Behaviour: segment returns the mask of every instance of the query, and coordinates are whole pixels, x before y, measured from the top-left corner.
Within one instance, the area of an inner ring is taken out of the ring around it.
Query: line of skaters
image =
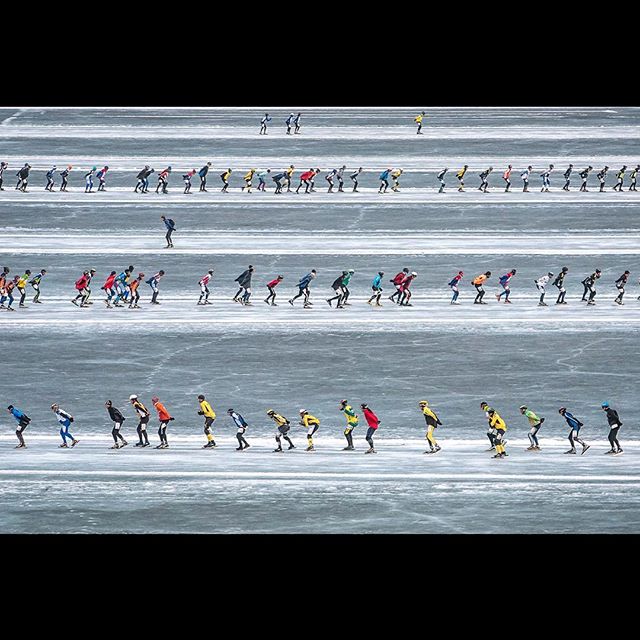
[[[131,309],[140,309],[140,286],[143,282],[149,286],[151,291],[150,304],[159,305],[160,282],[165,275],[164,268],[147,277],[143,271],[136,274],[134,265],[130,265],[121,271],[112,270],[100,288],[104,293],[104,301],[107,308],[127,307]],[[10,276],[11,269],[5,266],[0,273],[0,310],[15,311],[14,302],[19,295],[19,307],[26,308],[27,286],[31,286],[34,292],[32,303],[43,304],[40,299],[42,282],[49,272],[43,268],[33,276],[31,269],[27,269],[20,275]],[[567,291],[565,283],[570,269],[564,265],[556,276],[551,270],[533,281],[539,295],[538,306],[548,306],[545,300],[548,285],[556,287],[558,294],[555,304],[562,305],[568,304],[565,299]],[[412,306],[412,284],[419,274],[405,267],[388,281],[395,289],[388,299],[399,306]],[[355,273],[354,268],[340,271],[331,284],[333,295],[326,299],[327,305],[340,309],[350,306],[350,285]],[[96,269],[86,269],[75,282],[76,296],[70,301],[79,308],[92,305],[92,282],[96,276]],[[244,306],[251,306],[255,268],[252,264],[233,280],[239,288],[231,300]],[[312,308],[311,287],[318,275],[317,269],[312,269],[298,280],[294,294],[287,302],[293,307],[300,297],[304,308]],[[581,280],[583,287],[582,301],[593,307],[596,303],[596,286],[603,272],[598,268]],[[511,285],[518,271],[514,267],[498,278],[499,293],[495,294],[497,301],[510,305]],[[381,307],[385,272],[379,270],[371,282],[371,294],[367,301],[370,306]],[[473,277],[470,283],[475,290],[474,304],[488,304],[483,300],[486,293],[485,286],[493,274],[490,270]],[[210,305],[210,285],[215,272],[210,268],[197,282],[201,290],[196,305]],[[263,302],[270,306],[278,306],[277,295],[284,276],[279,274],[265,284],[267,295]],[[630,274],[626,269],[613,283],[617,291],[614,303],[622,305]],[[460,270],[447,284],[451,291],[450,304],[457,305],[464,273]]]
[[[358,192],[359,181],[363,178],[363,167],[348,172],[346,165],[330,169],[323,175],[319,167],[300,172],[296,195],[304,185],[304,193],[316,192],[315,183],[318,178],[326,180],[328,193],[343,192],[347,175],[352,184],[352,192]],[[239,189],[250,194],[257,178],[257,191],[266,192],[268,180],[274,183],[274,194],[293,193],[292,184],[296,167],[292,164],[285,169],[273,171],[269,168],[261,170],[252,167],[242,175],[243,185]],[[105,192],[109,166],[105,165],[99,169],[95,166],[84,173],[85,193]],[[184,185],[183,194],[192,194],[192,180],[200,178],[199,192],[208,192],[207,185],[212,163],[208,162],[198,170],[192,168],[181,174]],[[378,176],[379,186],[377,193],[400,192],[400,179],[404,172],[402,168],[386,167]],[[61,170],[55,164],[45,173],[46,183],[44,191],[55,192],[56,174],[61,178],[59,192],[66,192],[73,165],[68,165]],[[149,194],[150,180],[156,169],[146,164],[137,174],[134,193]],[[173,166],[169,165],[157,173],[156,194],[169,194],[169,181],[173,171]],[[31,173],[31,165],[27,163],[16,173],[17,179],[15,190],[26,193]],[[488,194],[493,165],[477,173],[480,183],[477,189]],[[541,181],[541,192],[549,192],[551,187],[551,176],[555,169],[552,163],[539,174]],[[613,191],[623,192],[627,165],[623,165],[616,173]],[[233,172],[233,168],[226,168],[219,175],[222,185],[220,192],[228,193]],[[534,172],[533,165],[528,165],[520,174],[524,193],[529,192],[529,184]],[[505,192],[511,192],[513,167],[510,163],[501,174]],[[588,192],[588,180],[593,169],[591,165],[578,172],[581,181],[580,192]],[[562,174],[564,182],[561,190],[569,192],[575,165],[570,164]],[[463,192],[469,165],[465,164],[455,175],[459,192]],[[596,174],[600,192],[604,192],[610,166],[606,165]],[[438,193],[444,193],[449,169],[445,167],[435,175],[439,185]],[[637,179],[640,163],[630,170],[628,191],[637,191]],[[2,161],[0,165],[0,191],[4,191],[3,178],[9,163]],[[94,191],[95,180],[99,183]]]
[[[496,410],[483,401],[479,404],[488,424],[487,436],[491,446],[487,451],[495,453],[493,457],[497,459],[506,459],[507,424]],[[444,424],[426,399],[417,403],[426,423],[427,454],[435,454],[443,450],[435,436],[436,429]],[[137,430],[138,440],[135,446],[143,448],[150,446],[147,429],[151,418],[151,412],[135,393],[128,398],[138,420]],[[207,442],[201,448],[210,450],[217,447],[213,431],[217,414],[204,394],[199,394],[197,414],[204,418],[204,434]],[[291,438],[291,421],[282,414],[268,408],[265,413],[275,424],[276,453],[283,453],[282,440],[287,442],[289,451],[296,448]],[[59,448],[73,448],[81,441],[69,432],[75,418],[71,413],[62,409],[56,401],[51,408],[60,427],[59,431],[62,441]],[[582,445],[581,455],[591,448],[580,436],[580,429],[585,425],[563,406],[558,411],[570,429],[568,437],[571,447],[565,454],[577,454],[576,443]],[[624,452],[617,437],[623,421],[606,400],[600,407],[605,411],[609,429],[608,440],[611,448],[605,453],[618,455]],[[129,444],[123,434],[122,427],[127,417],[108,399],[104,406],[113,425],[111,433],[114,443],[111,449],[121,449]],[[175,419],[158,396],[152,396],[151,401],[159,422],[158,433],[160,442],[156,449],[169,449],[167,434],[168,425]],[[359,426],[360,417],[346,398],[339,403],[339,411],[343,413],[346,423],[344,434],[347,444],[343,451],[354,451],[354,430]],[[528,422],[530,446],[525,450],[536,453],[541,451],[538,434],[545,420],[526,405],[522,405],[518,409]],[[320,428],[321,420],[305,409],[299,409],[299,424],[307,430],[307,452],[315,451],[314,437]],[[362,403],[360,407],[368,426],[365,438],[369,446],[367,454],[376,453],[373,439],[382,421],[367,403]],[[17,450],[26,448],[24,433],[32,419],[22,410],[11,404],[6,408],[16,422]],[[229,407],[227,413],[237,429],[238,451],[245,451],[251,446],[245,438],[249,424],[239,411]]]

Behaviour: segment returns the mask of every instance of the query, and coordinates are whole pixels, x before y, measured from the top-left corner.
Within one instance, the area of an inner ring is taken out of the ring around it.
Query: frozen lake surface
[[[283,122],[289,111],[269,109],[0,109],[0,145],[9,164],[0,198],[0,262],[14,274],[46,268],[41,304],[1,314],[4,374],[0,403],[17,405],[32,417],[25,451],[15,451],[14,422],[4,410],[0,417],[0,532],[530,533],[637,533],[640,529],[639,459],[637,382],[640,375],[640,223],[638,193],[612,193],[615,170],[639,163],[640,108],[429,109],[423,136],[416,136],[412,119],[420,109],[304,109],[301,136],[285,136]],[[298,169],[364,166],[360,193],[328,194],[322,176],[313,195],[240,193],[242,172],[250,167],[278,169],[294,164]],[[108,272],[131,264],[148,275],[164,268],[159,308],[149,306],[149,286],[142,284],[142,310],[104,309],[99,288]],[[135,419],[127,399],[134,392],[148,405],[156,393],[176,418],[169,430],[170,451],[134,450]],[[341,398],[369,403],[382,419],[376,456],[364,456],[364,425],[356,429],[357,452],[343,453]],[[298,409],[305,408],[322,420],[315,453],[304,453],[305,429],[293,424],[295,451],[275,455],[268,407],[296,422]],[[497,462],[488,454],[481,400],[487,400],[507,420],[510,458]],[[135,173],[145,164],[174,167],[168,195],[134,195]],[[548,287],[547,308],[538,307],[534,278],[568,265],[567,306],[555,306],[555,288]],[[565,456],[567,427],[556,410],[565,405],[585,423],[583,438],[593,446],[584,456]],[[424,456],[424,422],[416,403],[427,398],[445,423],[436,433],[444,448],[437,456]],[[404,267],[417,271],[412,308],[399,309],[387,300],[393,275]],[[605,456],[607,424],[599,404],[605,399],[621,412],[623,456]],[[196,394],[205,392],[219,416],[213,428],[221,448],[203,452],[202,418],[197,415]],[[50,404],[55,401],[76,416],[72,431],[82,441],[74,450],[61,450]],[[351,308],[336,311],[325,303],[334,277],[353,267]],[[213,161],[209,193],[182,194],[181,172]],[[106,398],[123,410],[130,447],[112,452]],[[539,455],[526,452],[528,424],[517,410],[523,402],[545,418]],[[236,277],[249,264],[256,265],[252,308],[231,303]],[[72,307],[74,280],[87,268],[96,268],[92,308]],[[555,163],[551,193],[542,193],[535,171],[529,194],[522,194],[519,170],[530,163],[538,170]],[[74,164],[70,193],[44,193],[44,170]],[[312,288],[313,309],[286,304],[299,278],[313,267],[319,271]],[[594,166],[589,193],[579,193],[576,172],[569,193],[559,190],[567,163]],[[83,170],[102,163],[110,165],[107,193],[83,194]],[[226,409],[233,406],[248,419],[251,449],[240,454]],[[402,192],[377,195],[378,172],[388,166],[403,167]],[[580,280],[597,268],[602,269],[595,308],[582,305]],[[512,306],[496,303],[497,277],[514,266]],[[472,305],[471,277],[491,269],[485,306]],[[385,272],[382,309],[367,306],[371,279],[379,269]],[[196,307],[199,277],[214,267],[210,307]],[[15,192],[12,174],[28,160],[34,168],[28,194]],[[631,273],[624,307],[614,305],[614,280],[627,268]],[[265,282],[283,273],[276,309],[264,305]],[[160,214],[176,219],[175,250],[166,250]],[[451,306],[447,281],[462,268],[461,306]],[[489,194],[477,192],[479,170],[494,167]],[[595,174],[605,163],[610,166],[607,193],[597,193]],[[467,193],[456,193],[455,170],[468,163]],[[503,194],[501,171],[514,164],[513,193]],[[233,166],[230,194],[219,194],[221,170]],[[275,116],[267,137],[256,135],[264,110]],[[436,172],[449,166],[446,194],[437,194]]]

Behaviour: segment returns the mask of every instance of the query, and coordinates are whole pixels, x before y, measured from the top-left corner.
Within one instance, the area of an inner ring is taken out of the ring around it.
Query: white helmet
[[[298,412],[302,415],[308,412],[307,411],[306,409],[302,409]]]
[[[411,275],[415,277],[418,275],[414,270],[412,273],[411,271]]]
[[[131,396],[130,394],[129,400],[136,400],[138,398],[137,395],[133,394]]]

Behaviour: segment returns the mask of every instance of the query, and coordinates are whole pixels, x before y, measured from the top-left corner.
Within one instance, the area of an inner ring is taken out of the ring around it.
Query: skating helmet
[[[566,407],[560,407],[559,409],[559,413],[562,414],[564,414],[566,411]]]
[[[133,400],[137,400],[138,396],[134,394],[130,395],[129,399],[130,401]]]
[[[345,405],[349,402],[345,399],[344,399],[343,400],[342,399],[340,403],[341,405]]]
[[[57,403],[53,403],[51,406],[51,409],[55,411],[55,410],[59,408],[59,405]]]
[[[527,410],[527,406],[525,405],[523,405],[519,407],[520,411],[525,411]]]
[[[608,401],[604,401],[601,406],[602,406],[603,409],[609,408],[610,405],[609,405]]]
[[[568,266],[567,268],[566,266],[562,268],[562,272],[566,273],[567,271],[568,273]]]
[[[302,409],[299,411],[300,415],[304,415],[304,414],[308,413],[306,409]]]
[[[595,272],[597,273],[601,273],[601,270],[600,269],[596,269]]]
[[[233,408],[229,408],[227,411],[228,414],[230,414],[234,411]]]
[[[151,398],[153,404],[154,404],[158,402],[159,402],[159,398],[157,396],[153,396],[152,399]]]
[[[385,272],[381,271],[377,273],[379,274],[378,275],[382,276],[385,274],[383,273]]]
[[[276,412],[272,409],[268,409],[266,413],[270,416],[274,414]]]
[[[428,401],[424,400],[422,400],[419,402],[419,406],[428,406]]]
[[[362,403],[360,406],[363,410],[369,407],[368,406],[366,403]]]
[[[554,276],[554,273],[552,272],[548,272],[548,275],[550,278]]]
[[[418,274],[414,271],[410,273],[412,274],[411,275],[414,277],[416,277]]]
[[[145,277],[145,274],[144,273],[140,273],[139,272],[138,277],[141,278]]]
[[[354,269],[350,269],[349,268],[348,273],[352,274],[355,273]]]

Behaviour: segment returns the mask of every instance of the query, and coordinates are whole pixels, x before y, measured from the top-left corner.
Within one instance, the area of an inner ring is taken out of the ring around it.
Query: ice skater
[[[191,181],[194,175],[197,173],[195,169],[191,170],[182,176],[185,187],[183,194],[191,194],[192,183]]]
[[[198,172],[200,179],[200,183],[199,192],[207,192],[206,186],[207,180],[207,175],[212,164],[209,160]]]
[[[325,179],[328,183],[328,193],[332,193],[333,192],[334,180],[337,174],[337,169],[332,169],[325,177]]]
[[[141,402],[136,394],[131,394],[129,400],[135,411],[138,418],[138,424],[136,429],[139,440],[135,445],[137,447],[146,447],[150,446],[147,429],[150,418],[150,412],[142,402]]]
[[[61,181],[61,185],[59,191],[62,192],[66,192],[68,184],[68,178],[70,173],[72,169],[72,165],[68,165],[64,170],[60,172]]]
[[[336,176],[337,181],[338,179],[338,192],[344,192],[344,173],[346,169],[346,165],[342,165],[337,171]]]
[[[295,118],[294,113],[290,113],[290,114],[285,121],[286,127],[286,135],[291,135],[291,130],[293,125],[294,119]]]
[[[413,271],[405,277],[401,285],[401,297],[399,301],[399,306],[413,306],[410,301],[412,297],[412,292],[410,288],[414,279],[418,276],[417,272]]]
[[[300,182],[296,190],[296,194],[298,194],[300,189],[304,183],[305,187],[305,194],[311,192],[315,192],[314,185],[314,178],[320,171],[319,167],[318,169],[311,169],[308,171],[301,173],[300,178]]]
[[[417,115],[414,119],[414,121],[417,125],[417,127],[416,134],[417,134],[421,135],[422,133],[423,120],[426,115],[425,111],[421,111],[421,113]]]
[[[45,191],[53,192],[53,188],[55,185],[55,181],[54,177],[58,167],[54,166],[46,172],[47,183],[45,187]]]
[[[548,169],[547,169],[540,174],[540,176],[542,179],[542,185],[541,192],[549,192],[550,182],[550,176],[554,168],[554,164],[550,164]]]
[[[364,454],[373,454],[377,453],[374,447],[373,437],[376,433],[381,422],[374,412],[366,403],[362,403],[360,406],[368,426],[365,438],[370,447]]]
[[[494,440],[496,453],[493,458],[501,459],[508,456],[505,449],[505,445],[506,441],[505,438],[507,427],[506,422],[501,417],[493,408],[487,407],[487,412],[489,416],[489,424],[491,429],[495,430]]]
[[[33,303],[41,303],[40,299],[41,289],[41,285],[42,279],[46,276],[47,272],[46,269],[40,269],[42,270],[38,273],[28,282],[32,287],[35,292],[33,299]]]
[[[200,287],[200,295],[198,300],[197,305],[206,305],[211,304],[208,300],[210,292],[208,286],[209,283],[214,273],[214,269],[210,269],[206,274],[202,276],[198,283]]]
[[[491,277],[491,271],[488,271],[483,274],[478,275],[477,277],[473,279],[471,284],[475,287],[476,291],[476,296],[474,300],[474,304],[488,304],[482,300],[486,292],[484,288],[484,284],[487,279]]]
[[[301,124],[301,113],[298,113],[294,119],[294,134],[300,134]]]
[[[382,285],[382,278],[384,275],[384,271],[379,271],[373,280],[371,286],[372,290],[372,294],[367,303],[370,305],[381,307],[382,305],[380,301],[383,290]]]
[[[304,301],[303,308],[309,308],[314,305],[310,301],[310,283],[317,277],[317,273],[315,269],[312,269],[311,271],[301,278],[298,284],[298,293],[291,299],[287,302],[293,306],[296,299],[304,295]]]
[[[95,174],[98,179],[99,183],[97,191],[100,192],[106,191],[105,187],[106,183],[106,175],[109,169],[109,165],[106,165]]]
[[[216,414],[211,405],[206,399],[204,395],[201,394],[197,397],[199,405],[198,415],[204,416],[204,432],[208,442],[201,448],[206,448],[211,449],[217,446],[211,429],[216,418]]]
[[[301,409],[299,412],[300,416],[300,424],[307,429],[307,445],[306,451],[315,451],[313,439],[314,434],[318,431],[320,424],[320,420],[316,417],[312,415],[305,409]]]
[[[262,135],[267,135],[267,132],[268,124],[272,119],[269,113],[265,113],[264,117],[261,119],[260,124],[260,129],[259,134]]]
[[[637,186],[637,178],[638,172],[640,169],[640,165],[638,165],[633,169],[631,170],[630,175],[630,185],[628,191],[637,191],[636,184]],[[0,188],[1,186],[1,179],[0,181]]]
[[[245,184],[241,189],[241,191],[247,190],[247,193],[251,193],[252,183],[253,177],[257,170],[253,168],[246,173],[243,177]]]
[[[244,436],[249,425],[241,414],[232,408],[227,410],[227,414],[232,418],[237,428],[236,437],[238,441],[239,445],[236,449],[236,451],[242,451],[250,447]]]
[[[398,168],[391,173],[391,177],[393,181],[392,191],[396,192],[400,192],[400,184],[399,180],[403,173],[403,168]]]
[[[623,186],[625,174],[627,168],[625,164],[616,174],[616,184],[613,188],[613,191],[617,191],[622,192],[623,190]]]
[[[274,452],[283,452],[281,440],[283,437],[289,444],[288,450],[294,449],[295,447],[288,434],[290,427],[290,421],[285,417],[277,413],[272,409],[267,410],[267,415],[273,420],[276,425],[276,432],[275,437],[277,444],[277,446]]]
[[[295,166],[294,165],[290,165],[285,171],[285,178],[287,189],[287,193],[291,193],[291,182],[295,168]]]
[[[167,217],[162,214],[160,217],[166,228],[166,233],[165,238],[167,242],[166,248],[173,248],[174,246],[172,240],[172,234],[176,229],[176,225],[173,219]]]
[[[169,422],[174,420],[165,407],[163,403],[161,403],[158,397],[154,396],[152,399],[152,403],[158,414],[159,424],[158,434],[160,439],[160,444],[154,448],[158,449],[165,449],[169,448],[166,432]]]
[[[266,180],[271,172],[270,167],[264,171],[258,172],[258,179],[259,183],[257,189],[259,191],[265,192]]]
[[[437,175],[437,179],[440,183],[440,185],[438,193],[444,193],[445,187],[446,186],[445,182],[445,178],[447,171],[448,173],[448,168],[443,168]]]
[[[95,174],[96,168],[94,165],[84,176],[85,182],[85,193],[93,193],[93,178]]]
[[[480,186],[477,189],[487,194],[487,191],[489,184],[488,180],[489,176],[493,170],[493,166],[489,166],[486,170],[482,171],[479,175],[481,182]]]
[[[490,448],[485,451],[495,451],[495,437],[497,433],[496,429],[491,426],[491,417],[489,413],[490,409],[491,409],[487,403],[483,401],[480,403],[480,407],[483,412],[487,421],[488,429],[486,434],[490,442]]]
[[[530,164],[520,175],[523,182],[523,192],[525,193],[529,192],[529,182],[530,176],[533,168]]]
[[[60,408],[59,404],[55,403],[51,405],[51,409],[54,413],[58,422],[61,426],[59,432],[62,439],[62,443],[58,448],[68,448],[67,442],[67,438],[71,440],[71,449],[80,441],[76,439],[69,433],[70,424],[74,421],[73,416]]]
[[[503,175],[503,179],[505,182],[505,193],[510,191],[511,184],[511,180],[512,166],[510,163],[507,168],[504,172]]]
[[[158,272],[145,281],[151,287],[152,291],[152,298],[150,302],[152,304],[161,304],[157,299],[159,292],[159,284],[160,280],[165,274],[164,270],[159,270]]]
[[[564,179],[565,179],[565,183],[562,188],[562,189],[566,191],[570,191],[570,186],[571,176],[573,168],[573,164],[569,164],[568,168],[566,170],[563,175]]]
[[[389,177],[393,168],[387,168],[379,175],[380,185],[378,193],[386,193],[388,189],[389,185]]]
[[[343,270],[341,274],[334,281],[331,286],[334,291],[335,295],[332,297],[326,300],[330,307],[332,307],[332,302],[336,299],[336,308],[343,308],[342,302],[346,294],[344,283],[343,285],[344,278],[348,276],[348,271]]]
[[[525,416],[529,422],[530,430],[528,436],[531,445],[525,450],[532,451],[540,451],[539,441],[537,435],[538,432],[544,422],[545,418],[537,416],[533,411],[529,409],[526,405],[522,405],[519,409],[521,414]]]
[[[161,193],[164,194],[168,194],[168,181],[172,170],[172,166],[168,166],[158,174],[158,181],[155,192],[157,194]]]
[[[344,294],[341,302],[342,306],[348,306],[352,305],[348,301],[350,294],[349,285],[351,280],[355,273],[354,269],[349,269],[343,277],[342,283],[343,289]]]
[[[282,182],[286,177],[287,175],[285,171],[275,174],[272,178],[276,185],[276,188],[274,194],[281,194],[283,186]]]
[[[232,170],[233,169],[229,168],[221,174],[220,175],[221,181],[222,179],[223,186],[221,190],[222,193],[226,193],[228,192],[229,182],[232,172]]]
[[[81,276],[75,281],[75,288],[78,293],[75,298],[70,301],[75,305],[81,307],[85,306],[88,299],[89,293],[89,285],[90,279],[88,270],[85,270]]]
[[[107,308],[112,308],[111,302],[116,295],[116,286],[115,282],[117,273],[115,270],[112,270],[106,279],[104,283],[101,288],[105,293],[106,296],[105,301]]]
[[[605,412],[610,430],[608,436],[611,448],[606,454],[621,454],[623,451],[618,440],[618,433],[623,423],[620,419],[617,411],[610,407],[609,403],[606,400],[601,406]]]
[[[347,446],[342,450],[347,451],[355,450],[353,443],[353,430],[359,425],[359,418],[351,406],[346,399],[345,399],[340,402],[339,408],[344,414],[346,419],[347,425],[344,432],[345,437],[347,441]]]
[[[3,185],[4,175],[5,170],[8,168],[8,164],[6,161],[2,161],[1,163],[0,161],[0,191],[4,191]]]
[[[597,173],[597,177],[600,183],[600,187],[599,192],[604,192],[605,188],[606,178],[609,167],[605,165],[601,171]]]
[[[140,309],[139,303],[140,299],[139,287],[145,276],[145,274],[141,272],[137,277],[129,283],[130,301],[128,308],[131,309]]]
[[[253,265],[249,265],[247,269],[240,274],[234,281],[238,283],[239,288],[232,300],[241,304],[250,305],[251,287],[251,282],[254,271]]]
[[[279,275],[266,284],[269,293],[267,297],[264,301],[267,304],[271,306],[278,306],[276,302],[276,287],[281,283],[283,279],[283,275]]]
[[[596,269],[592,274],[588,276],[583,280],[581,282],[584,288],[582,299],[581,301],[586,302],[590,305],[595,305],[596,288],[595,287],[597,281],[601,276],[601,269]],[[589,296],[587,299],[587,294]]]
[[[512,277],[516,275],[516,269],[512,269],[512,270],[503,275],[499,279],[499,283],[503,290],[502,292],[496,295],[498,302],[500,301],[503,294],[505,297],[504,303],[512,304],[509,298],[511,292],[510,287],[510,281]]]
[[[441,448],[435,439],[434,432],[438,425],[443,425],[434,411],[429,406],[428,401],[422,399],[419,403],[419,407],[425,419],[427,426],[427,431],[426,438],[430,448],[423,453],[430,454],[436,453],[441,450]]]
[[[23,433],[26,429],[31,421],[31,419],[21,410],[11,404],[7,408],[8,412],[13,416],[17,423],[16,434],[19,442],[15,449],[26,448],[25,439],[24,441]]]
[[[456,173],[456,177],[457,179],[459,184],[458,188],[458,192],[463,192],[464,190],[464,177],[466,173],[468,168],[468,164],[466,164],[457,172]]]
[[[564,285],[564,280],[569,270],[565,265],[558,274],[552,284],[558,289],[558,296],[555,304],[567,304],[565,300],[566,289]]]
[[[618,294],[614,301],[616,303],[619,305],[623,305],[623,298],[625,291],[625,287],[627,283],[630,274],[630,270],[625,270],[623,274],[615,281],[615,285],[618,291]]]
[[[128,443],[121,434],[121,427],[126,418],[122,414],[113,404],[111,400],[107,400],[105,404],[108,414],[113,423],[112,434],[114,444],[110,449],[119,449],[125,447]]]
[[[464,273],[460,270],[457,275],[456,275],[449,281],[448,285],[452,291],[452,298],[449,304],[461,304],[457,302],[459,294],[459,285]]]
[[[26,164],[16,173],[17,178],[18,178],[17,182],[16,189],[23,192],[27,192],[28,181],[31,167],[28,163],[24,163]]]
[[[539,291],[540,295],[538,306],[549,306],[544,301],[545,296],[546,292],[546,288],[551,278],[555,275],[551,272],[548,272],[547,274],[540,277],[536,280],[534,282],[538,291]]]
[[[403,268],[403,270],[395,275],[390,281],[395,287],[395,292],[388,298],[393,302],[399,303],[402,293],[402,283],[407,276],[410,272],[408,268]]]
[[[582,180],[581,185],[579,191],[582,192],[588,192],[587,186],[589,174],[593,167],[589,165],[589,166],[580,172],[579,171],[579,176]]]
[[[353,183],[353,187],[352,192],[357,193],[358,191],[358,179],[363,169],[364,168],[360,167],[350,175],[350,179],[351,179]]]
[[[576,454],[575,441],[582,445],[581,455],[585,453],[591,446],[579,438],[579,432],[581,427],[584,426],[577,418],[564,407],[560,407],[559,412],[565,419],[570,429],[568,437],[571,446],[570,450],[564,452],[567,454]]]
[[[27,269],[22,276],[19,276],[16,283],[16,287],[20,295],[19,307],[25,308],[26,291],[26,287],[31,273],[31,271]]]

